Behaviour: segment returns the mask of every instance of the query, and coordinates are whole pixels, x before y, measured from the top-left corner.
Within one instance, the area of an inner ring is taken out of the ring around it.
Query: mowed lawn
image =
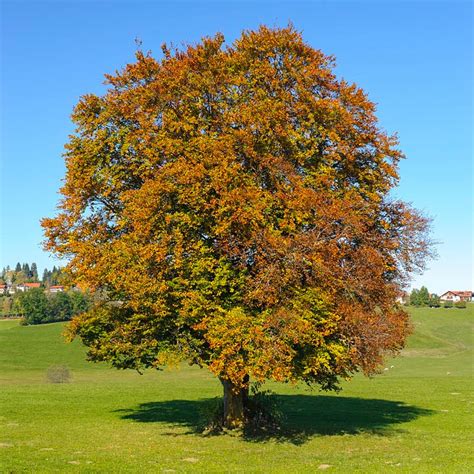
[[[269,384],[265,387],[274,391],[285,417],[281,435],[264,438],[245,438],[228,435],[204,436],[198,433],[199,423],[213,398],[221,395],[220,384],[207,371],[185,366],[179,369],[140,375],[130,371],[119,371],[85,361],[84,350],[78,341],[66,345],[61,336],[62,324],[22,327],[15,321],[0,321],[0,472],[274,472],[289,473],[312,472],[358,472],[463,473],[474,472],[473,447],[473,305],[466,309],[411,309],[415,329],[402,356],[387,362],[381,374],[371,379],[360,376],[343,384],[343,390],[335,395],[285,385]],[[57,364],[68,365],[72,375],[70,383],[54,384],[46,380],[47,367]]]

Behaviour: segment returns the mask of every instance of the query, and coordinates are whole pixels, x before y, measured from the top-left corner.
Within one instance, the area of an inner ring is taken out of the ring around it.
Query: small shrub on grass
[[[63,365],[56,365],[50,366],[47,370],[46,375],[47,381],[51,383],[66,383],[70,381],[71,377],[70,371],[68,367]]]
[[[446,308],[452,308],[453,306],[453,302],[451,301],[445,301],[443,307]]]
[[[19,321],[20,326],[27,326],[28,324],[28,322],[26,318],[25,317],[21,317]]]
[[[467,306],[465,301],[459,301],[455,303],[455,307],[459,309],[465,309],[466,307]]]

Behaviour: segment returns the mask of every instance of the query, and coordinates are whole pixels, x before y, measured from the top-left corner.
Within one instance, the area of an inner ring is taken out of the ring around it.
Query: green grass
[[[62,324],[22,327],[15,321],[0,321],[0,472],[274,472],[289,473],[312,472],[325,468],[330,472],[424,472],[428,473],[473,472],[472,443],[473,305],[465,309],[411,309],[415,329],[402,356],[389,361],[381,375],[370,379],[359,376],[344,384],[340,394],[323,394],[300,387],[272,384],[267,387],[276,392],[281,408],[285,413],[284,430],[280,436],[256,439],[231,436],[203,436],[197,433],[202,411],[222,392],[219,384],[207,371],[185,366],[173,371],[149,372],[142,376],[133,372],[113,370],[104,365],[90,364],[84,360],[84,350],[79,343],[65,344],[61,338]],[[48,367],[57,364],[68,365],[73,379],[67,384],[48,384],[45,374]]]

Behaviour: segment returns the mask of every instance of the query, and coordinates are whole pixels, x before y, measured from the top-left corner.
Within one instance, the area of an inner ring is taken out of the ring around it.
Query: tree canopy
[[[234,395],[246,390],[249,380],[303,381],[329,389],[336,388],[338,380],[360,370],[370,374],[377,370],[384,354],[401,349],[409,326],[406,313],[394,302],[410,272],[421,269],[429,253],[428,220],[404,202],[391,200],[388,193],[398,182],[397,164],[402,157],[396,137],[388,135],[377,123],[374,105],[360,88],[334,76],[334,59],[308,45],[294,28],[270,29],[262,25],[257,31],[246,31],[231,45],[225,47],[221,33],[181,50],[164,47],[161,60],[138,50],[135,62],[115,74],[106,76],[108,88],[104,95],[83,95],[72,116],[76,129],[65,148],[67,170],[58,215],[43,220],[46,236],[46,248],[69,260],[68,270],[75,283],[102,290],[107,300],[71,323],[71,334],[80,336],[88,347],[91,360],[107,360],[119,368],[159,367],[180,358],[210,369]]]

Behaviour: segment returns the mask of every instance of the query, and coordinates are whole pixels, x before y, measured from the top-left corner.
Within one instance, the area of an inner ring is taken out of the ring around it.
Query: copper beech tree
[[[387,135],[378,125],[374,105],[360,88],[335,77],[333,59],[308,45],[294,28],[270,29],[263,26],[256,31],[246,31],[229,47],[220,34],[180,51],[164,46],[162,60],[139,51],[135,62],[114,75],[106,75],[108,88],[103,96],[83,95],[72,116],[77,128],[65,148],[67,170],[57,217],[43,219],[47,249],[69,260],[68,270],[74,282],[100,291],[107,297],[89,312],[75,318],[70,325],[70,336],[79,336],[88,348],[91,361],[110,361],[115,368],[159,368],[172,361],[183,360],[207,368],[221,380],[224,388],[224,419],[227,427],[244,423],[249,381],[303,382],[334,390],[339,380],[359,371],[375,373],[384,355],[401,349],[409,327],[406,314],[395,302],[409,273],[422,267],[430,251],[427,219],[403,202],[391,200],[388,192],[398,183],[397,164],[402,157],[395,137]]]

